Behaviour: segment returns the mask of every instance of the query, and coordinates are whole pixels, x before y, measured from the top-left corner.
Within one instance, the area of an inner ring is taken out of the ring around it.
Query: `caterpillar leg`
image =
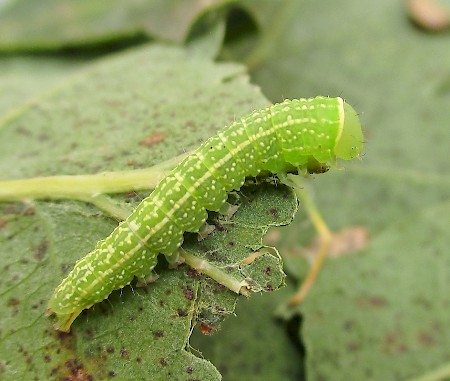
[[[180,249],[169,255],[165,254],[164,255],[169,264],[169,268],[175,268],[184,263],[185,261],[185,259],[180,254]]]
[[[203,240],[209,236],[215,229],[215,227],[216,226],[205,223],[200,229],[198,233],[198,237],[197,238],[199,242]]]
[[[154,282],[159,279],[159,275],[152,271],[148,276],[138,278],[138,282],[136,283],[136,287],[144,287]]]
[[[73,322],[83,310],[84,309],[78,309],[72,312],[64,314],[57,314],[50,308],[48,308],[46,312],[46,316],[49,316],[56,315],[57,319],[56,323],[53,325],[55,329],[64,332],[68,332],[70,331],[70,327]]]
[[[239,205],[234,205],[227,202],[225,202],[218,212],[226,217],[226,219],[230,219],[236,212],[239,208]]]

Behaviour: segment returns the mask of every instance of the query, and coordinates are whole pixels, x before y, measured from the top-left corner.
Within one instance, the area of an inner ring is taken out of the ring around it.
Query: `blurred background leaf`
[[[210,1],[194,0],[181,1],[173,0],[155,0],[151,1],[137,0],[125,1],[117,0],[105,2],[84,0],[74,1],[41,0],[37,2],[29,2],[25,0],[4,1],[0,15],[0,51],[36,51],[94,46],[96,51],[101,47],[124,47],[128,44],[137,43],[154,39],[163,41],[182,42],[186,39],[190,29],[202,15],[211,19],[213,13],[219,12],[227,5],[235,2],[228,0],[214,0]]]

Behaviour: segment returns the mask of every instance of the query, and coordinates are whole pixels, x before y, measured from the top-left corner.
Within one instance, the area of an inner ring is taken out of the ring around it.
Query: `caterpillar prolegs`
[[[114,290],[122,288],[130,283],[134,276],[142,278],[148,276],[156,265],[159,252],[168,256],[177,251],[183,241],[183,232],[198,232],[207,219],[207,210],[218,212],[225,202],[229,192],[242,186],[246,177],[269,173],[281,175],[291,172],[315,172],[321,167],[327,167],[338,158],[349,160],[358,155],[362,149],[363,137],[359,119],[354,109],[340,98],[315,97],[317,98],[287,100],[251,114],[236,121],[205,142],[177,166],[165,177],[148,197],[144,199],[127,219],[119,224],[109,237],[98,242],[94,250],[76,263],[74,268],[56,289],[49,302],[48,311],[57,315],[56,329],[68,332],[73,321],[82,311],[103,300]]]

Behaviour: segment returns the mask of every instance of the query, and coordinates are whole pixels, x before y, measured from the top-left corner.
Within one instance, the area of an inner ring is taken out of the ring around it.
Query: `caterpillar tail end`
[[[70,332],[70,329],[73,322],[78,316],[82,311],[82,310],[73,311],[68,313],[60,313],[56,312],[53,308],[49,306],[46,311],[46,316],[50,317],[51,316],[55,315],[56,317],[56,322],[57,323],[53,324],[54,329],[63,332]]]

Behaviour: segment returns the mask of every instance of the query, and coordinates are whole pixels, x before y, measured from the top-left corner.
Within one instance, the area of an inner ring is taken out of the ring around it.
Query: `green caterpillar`
[[[218,211],[224,204],[230,191],[241,188],[246,177],[269,173],[282,175],[291,172],[318,172],[322,167],[326,168],[338,158],[348,160],[357,156],[362,151],[363,137],[359,119],[354,109],[340,98],[315,97],[317,98],[287,100],[251,114],[236,121],[205,142],[166,176],[148,197],[144,199],[127,219],[119,224],[109,237],[98,242],[94,250],[76,263],[74,268],[56,289],[49,302],[48,313],[57,315],[56,329],[68,332],[73,321],[82,311],[103,300],[114,290],[122,288],[130,283],[134,276],[145,279],[156,265],[159,252],[168,256],[175,253],[182,243],[184,232],[198,232],[207,219],[207,210]]]

